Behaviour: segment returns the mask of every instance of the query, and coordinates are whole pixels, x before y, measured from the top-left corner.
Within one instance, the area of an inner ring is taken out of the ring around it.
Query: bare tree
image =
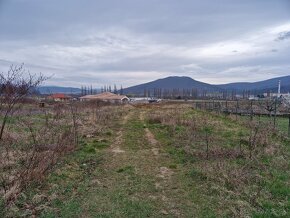
[[[209,145],[211,140],[211,136],[213,132],[213,128],[209,125],[205,125],[202,130],[204,133],[205,138],[204,136],[206,147],[206,157],[208,160],[209,156]]]
[[[0,110],[2,118],[0,129],[0,142],[1,142],[6,124],[10,116],[12,116],[15,111],[19,108],[20,104],[24,99],[26,97],[34,91],[37,86],[43,82],[46,78],[40,74],[40,75],[31,74],[24,68],[24,64],[19,65],[21,66],[11,65],[7,73],[0,73]]]

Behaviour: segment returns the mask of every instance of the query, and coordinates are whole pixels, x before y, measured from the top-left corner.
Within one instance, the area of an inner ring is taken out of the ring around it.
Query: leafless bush
[[[125,109],[123,108],[127,106],[121,105],[113,105],[93,104],[93,102],[83,104],[83,102],[81,102],[76,104],[77,107],[80,112],[80,118],[78,122],[79,129],[78,130],[78,134],[81,136],[90,138],[101,134],[105,131],[107,131],[105,127],[114,128],[113,124],[115,123],[114,121],[119,119],[123,116],[125,116],[126,112],[130,109]]]
[[[77,108],[73,105],[56,105],[51,109],[35,111],[34,104],[29,104],[29,101],[24,101],[35,89],[45,78],[42,76],[31,75],[22,66],[12,66],[7,74],[3,73],[0,74],[0,122],[0,194],[7,203],[15,199],[20,191],[24,189],[31,181],[38,181],[43,179],[46,173],[57,161],[63,154],[74,149],[78,141],[78,133],[79,117]],[[23,108],[24,102],[28,105]]]
[[[0,142],[1,142],[3,135],[6,123],[10,116],[12,116],[15,111],[20,107],[22,102],[39,84],[43,82],[46,78],[41,75],[36,76],[31,74],[24,69],[24,65],[16,66],[12,65],[6,74],[2,72],[0,75],[0,108],[2,119],[0,129]]]
[[[161,124],[162,122],[163,121],[161,116],[159,115],[154,114],[150,116],[148,120],[149,124]]]
[[[72,112],[73,116],[71,120],[60,118],[57,116],[53,116],[49,117],[46,113],[44,118],[40,119],[39,118],[33,123],[33,115],[20,118],[16,124],[9,127],[13,130],[4,134],[5,141],[1,150],[2,157],[0,163],[1,176],[0,181],[0,190],[3,195],[6,202],[8,202],[16,198],[18,193],[28,185],[32,181],[39,181],[43,179],[49,169],[51,169],[60,157],[64,154],[74,149],[77,142],[77,114]],[[68,110],[68,116],[70,111]],[[51,113],[55,113],[52,110]]]
[[[250,131],[249,133],[248,140],[243,139],[243,144],[248,145],[249,155],[250,160],[252,158],[254,154],[264,153],[265,149],[272,145],[270,140],[274,130],[273,130],[271,126],[264,123],[253,121],[249,121],[246,126],[247,126]]]

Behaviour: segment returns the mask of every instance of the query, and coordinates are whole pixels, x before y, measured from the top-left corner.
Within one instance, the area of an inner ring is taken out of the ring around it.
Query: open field
[[[191,108],[193,104],[165,103],[166,104],[105,106],[91,105],[81,106],[77,109],[78,143],[58,156],[57,162],[49,167],[43,178],[34,179],[16,194],[15,200],[5,205],[2,199],[0,216],[8,217],[28,216],[47,217],[289,217],[290,213],[290,174],[289,169],[290,141],[264,122],[240,118],[236,121],[234,117]],[[73,126],[69,108],[60,112],[56,108],[51,110],[50,120],[59,112],[60,118],[56,120],[63,125],[57,125],[65,129]],[[28,119],[34,122],[35,130],[48,119],[42,114],[34,113]],[[16,118],[9,120],[10,128],[16,133],[20,131],[14,124],[19,122]]]

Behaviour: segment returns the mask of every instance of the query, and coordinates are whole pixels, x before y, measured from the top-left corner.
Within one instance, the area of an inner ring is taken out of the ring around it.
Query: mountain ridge
[[[54,86],[41,86],[36,89],[42,94],[52,94],[57,93],[72,94],[76,94],[81,93],[81,89],[80,88],[70,87]]]
[[[281,88],[284,89],[285,89],[285,85],[287,87],[288,84],[288,89],[290,89],[290,76],[281,76],[283,77],[278,77],[260,81],[254,82],[239,82],[224,84],[218,85],[224,89],[228,89],[245,90],[245,89],[252,90],[258,89],[259,90],[263,90],[267,89],[276,88],[278,87],[278,82],[281,81]]]
[[[239,93],[243,91],[253,91],[262,93],[268,91],[275,92],[278,88],[278,82],[281,81],[281,92],[290,92],[290,76],[278,77],[261,81],[253,82],[240,82],[224,84],[211,84],[202,82],[195,80],[190,77],[186,76],[171,76],[165,78],[159,79],[149,82],[129,87],[124,89],[125,94],[143,94],[145,89],[153,90],[154,89],[166,89],[170,90],[175,89],[195,89],[211,91],[235,91]]]
[[[137,85],[126,88],[123,90],[125,94],[129,94],[131,93],[138,94],[142,94],[146,88],[146,90],[161,89],[169,89],[167,90],[176,89],[190,89],[194,88],[199,89],[204,89],[214,91],[221,89],[215,85],[213,85],[195,80],[190,77],[186,76],[170,76],[168,77],[159,79],[149,82],[142,84]]]
[[[123,89],[123,93],[126,94],[140,95],[144,94],[144,90],[148,90],[152,91],[155,89],[169,90],[178,89],[194,89],[212,91],[232,91],[241,92],[245,90],[248,91],[254,91],[260,93],[270,91],[275,93],[278,89],[278,85],[279,79],[281,82],[281,92],[290,92],[290,76],[285,76],[254,82],[238,82],[223,84],[211,84],[199,81],[192,78],[188,76],[170,76],[168,77],[162,78],[145,83],[132,86]],[[42,86],[37,89],[42,94],[49,94],[58,93],[73,94],[77,94],[81,93],[81,89],[73,87],[51,86]]]

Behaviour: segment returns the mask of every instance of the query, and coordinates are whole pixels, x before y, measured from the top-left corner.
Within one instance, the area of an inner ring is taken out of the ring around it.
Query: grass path
[[[116,140],[111,147],[107,149],[107,153],[102,164],[98,169],[98,176],[96,184],[85,199],[84,205],[86,205],[84,214],[89,217],[160,217],[164,216],[175,217],[180,217],[185,216],[184,206],[189,202],[184,202],[184,195],[186,191],[182,189],[178,175],[178,170],[170,168],[172,161],[160,144],[155,138],[148,128],[146,128],[144,119],[146,111],[138,109],[134,109],[134,111],[130,111],[123,121],[121,130],[118,132]]]

